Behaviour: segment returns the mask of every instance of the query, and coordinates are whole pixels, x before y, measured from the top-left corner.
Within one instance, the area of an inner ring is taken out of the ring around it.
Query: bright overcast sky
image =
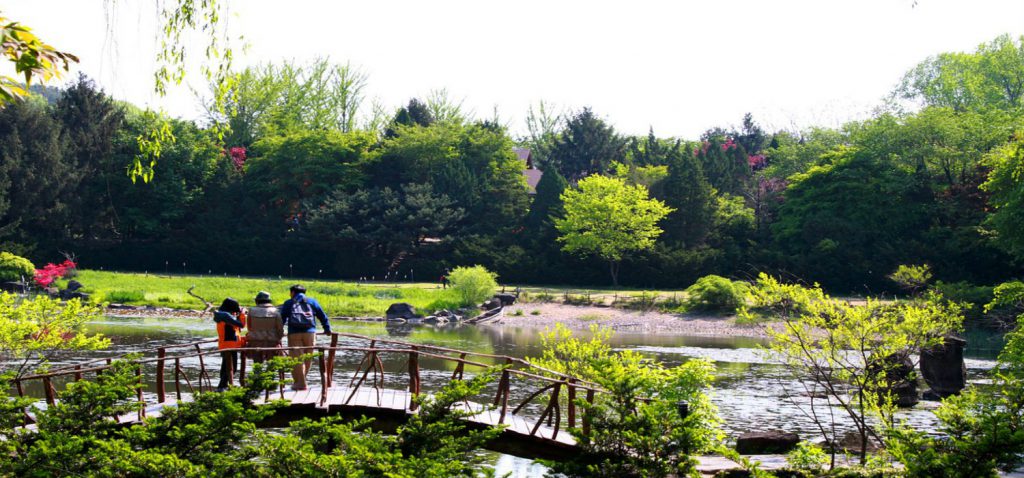
[[[392,108],[442,87],[480,117],[491,117],[495,108],[514,133],[523,131],[526,108],[540,99],[564,109],[590,106],[622,132],[642,135],[651,126],[657,135],[695,138],[709,127],[736,125],[748,110],[768,129],[834,125],[867,115],[895,85],[905,71],[928,56],[945,51],[969,51],[1003,33],[1024,34],[1024,0],[913,0],[693,1],[582,1],[546,0],[389,1],[225,0],[231,5],[230,33],[244,36],[248,49],[236,63],[243,65],[287,59],[304,61],[323,56],[357,66],[369,76],[367,96]],[[158,106],[175,116],[198,118],[201,113],[194,95],[185,87],[163,100],[151,92],[156,40],[154,0],[7,0],[0,7],[6,17],[23,22],[56,47],[78,54],[82,63],[75,68],[96,79],[107,92],[140,105]]]

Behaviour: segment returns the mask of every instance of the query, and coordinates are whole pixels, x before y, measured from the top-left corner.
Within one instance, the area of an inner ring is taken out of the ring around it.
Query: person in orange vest
[[[244,346],[244,339],[239,332],[245,327],[246,314],[237,300],[227,297],[222,303],[218,310],[214,312],[214,321],[217,325],[218,337],[218,348],[221,352],[220,380],[217,388],[218,392],[226,391],[233,380],[233,373],[238,367],[238,350]]]

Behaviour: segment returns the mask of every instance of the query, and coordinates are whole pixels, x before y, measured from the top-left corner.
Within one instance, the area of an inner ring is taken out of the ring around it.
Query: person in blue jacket
[[[297,284],[290,288],[291,298],[283,303],[280,310],[283,323],[287,328],[289,355],[295,357],[311,353],[315,344],[316,320],[319,320],[322,325],[324,333],[331,333],[331,329],[329,319],[318,302],[314,299],[305,295],[306,290],[304,286]],[[307,390],[306,376],[311,366],[311,361],[307,360],[293,367],[293,390]]]

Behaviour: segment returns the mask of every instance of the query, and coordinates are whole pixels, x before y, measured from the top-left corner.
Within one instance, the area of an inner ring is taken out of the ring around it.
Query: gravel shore
[[[674,335],[705,336],[767,337],[762,325],[737,325],[732,317],[684,314],[672,314],[653,311],[634,311],[608,307],[578,306],[549,303],[524,303],[505,307],[504,318],[488,323],[494,325],[533,328],[548,328],[559,322],[573,330],[587,330],[594,324],[621,332],[670,334]]]

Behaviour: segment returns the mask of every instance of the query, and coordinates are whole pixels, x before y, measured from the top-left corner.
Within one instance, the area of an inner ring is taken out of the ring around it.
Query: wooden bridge
[[[383,431],[393,430],[417,410],[413,397],[436,390],[448,383],[497,365],[505,367],[478,397],[455,405],[473,413],[467,420],[474,427],[505,426],[503,433],[488,446],[493,450],[528,458],[564,458],[577,452],[575,441],[567,429],[577,428],[585,434],[589,428],[587,417],[577,405],[577,397],[593,403],[596,394],[603,392],[596,384],[542,368],[520,358],[464,351],[442,347],[379,339],[357,334],[320,334],[313,349],[317,355],[308,377],[309,389],[295,392],[282,384],[276,392],[267,391],[263,400],[281,399],[287,402],[265,425],[282,426],[295,419],[335,414],[357,418],[362,416],[373,417],[375,426]],[[216,349],[216,339],[162,346],[130,360],[140,365],[136,370],[139,382],[137,413],[117,418],[124,422],[138,422],[149,416],[158,416],[165,407],[189,401],[197,394],[210,392],[219,373],[220,351]],[[15,380],[14,385],[19,396],[32,396],[51,404],[55,403],[59,389],[71,381],[86,380],[106,370],[118,356],[64,365],[41,374],[25,376]],[[245,384],[247,360],[243,352],[239,360],[238,380]],[[280,350],[285,349],[238,349],[239,351]],[[421,367],[422,362],[432,362],[429,368]]]

